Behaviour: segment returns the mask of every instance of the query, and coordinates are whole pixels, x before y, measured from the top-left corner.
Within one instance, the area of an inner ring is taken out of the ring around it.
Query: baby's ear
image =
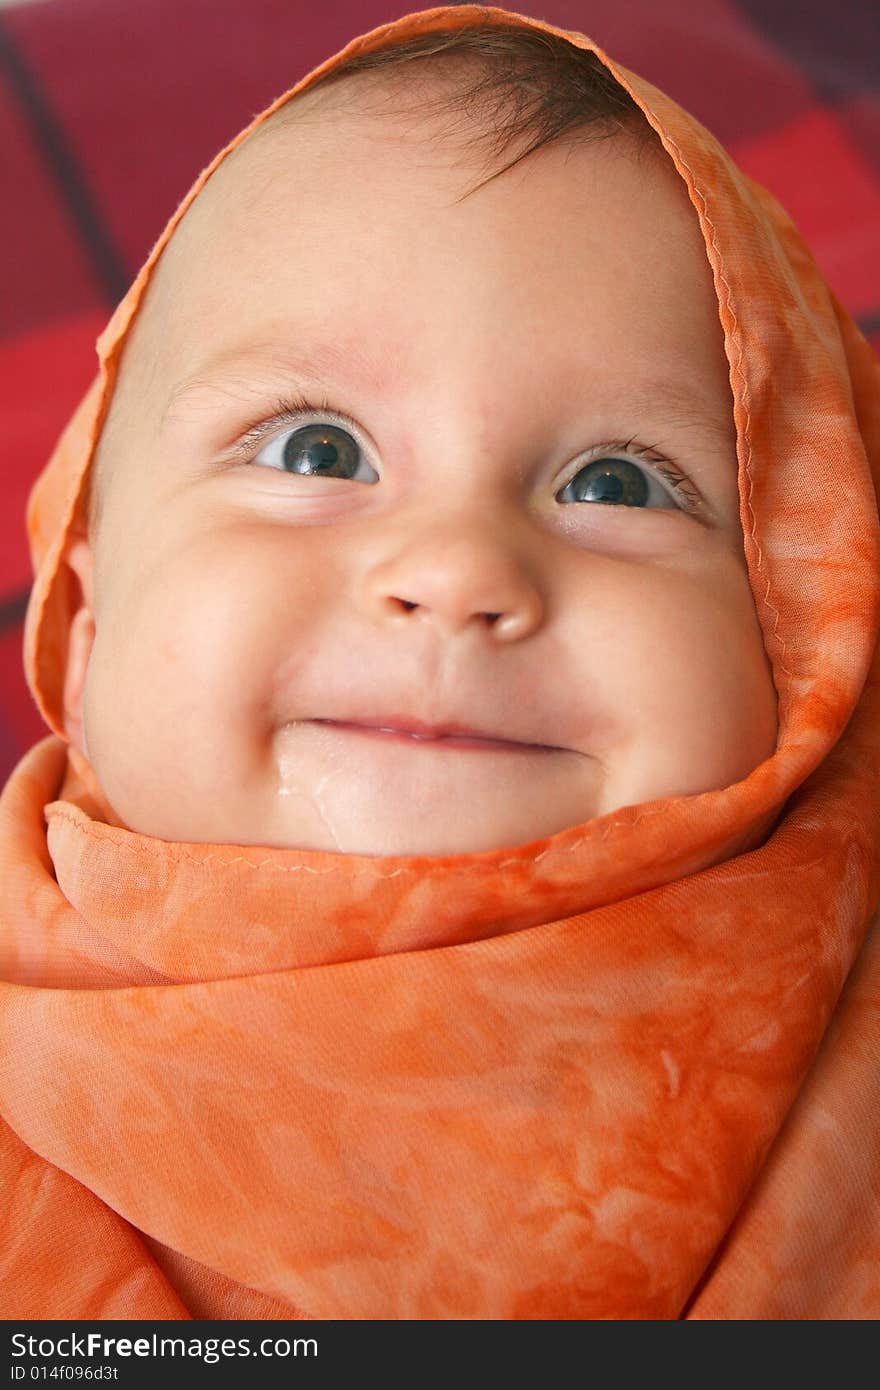
[[[82,533],[76,533],[65,552],[62,562],[67,568],[67,587],[69,607],[68,644],[63,696],[64,716],[64,728],[69,741],[88,759],[83,718],[83,699],[86,675],[93,645],[95,633],[93,576],[93,551],[91,543]]]

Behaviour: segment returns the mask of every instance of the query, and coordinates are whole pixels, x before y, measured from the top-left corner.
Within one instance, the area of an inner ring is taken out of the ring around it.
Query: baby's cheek
[[[122,622],[96,642],[96,663],[85,693],[85,730],[89,759],[104,793],[123,823],[142,833],[175,839],[202,838],[207,809],[245,797],[256,759],[245,738],[247,715],[242,706],[242,690],[259,676],[248,662],[241,631],[241,616],[223,623],[217,597],[201,584],[177,588],[173,604],[169,588],[142,594],[133,611],[127,639]]]
[[[126,689],[130,719],[139,725],[145,747],[151,738],[184,745],[184,750],[218,741],[228,751],[233,741],[240,745],[265,736],[279,669],[297,654],[309,648],[324,621],[320,596],[314,592],[314,574],[322,570],[282,527],[257,526],[238,521],[201,528],[154,558],[147,572],[129,587],[128,602],[117,609],[108,661],[116,684]]]

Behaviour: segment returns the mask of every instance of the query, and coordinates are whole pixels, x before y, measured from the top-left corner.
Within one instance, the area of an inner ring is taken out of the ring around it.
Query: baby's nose
[[[392,622],[415,621],[430,623],[452,634],[474,625],[487,630],[498,640],[518,640],[533,631],[542,622],[544,607],[539,586],[525,557],[517,553],[511,543],[486,529],[464,533],[444,528],[413,534],[376,562],[360,587],[360,600],[372,618]]]

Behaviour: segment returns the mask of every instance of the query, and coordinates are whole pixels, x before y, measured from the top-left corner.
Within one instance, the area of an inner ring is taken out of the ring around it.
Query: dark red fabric
[[[0,265],[0,369],[5,447],[0,451],[4,504],[0,510],[0,784],[46,728],[26,687],[22,669],[22,624],[31,582],[25,523],[26,495],[96,369],[95,339],[198,171],[259,110],[355,35],[413,10],[411,4],[345,0],[323,10],[303,0],[145,0],[130,6],[114,0],[46,0],[0,8]],[[803,232],[828,283],[880,353],[880,7],[855,0],[663,0],[543,0],[539,8],[519,11],[588,34],[620,62],[650,80],[699,118],[726,146],[738,164],[773,192]]]

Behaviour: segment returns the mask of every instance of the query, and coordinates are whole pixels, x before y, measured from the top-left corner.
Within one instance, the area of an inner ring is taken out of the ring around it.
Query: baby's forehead
[[[233,233],[240,231],[249,242],[253,226],[241,213],[268,188],[289,184],[314,211],[316,233],[320,228],[321,186],[308,184],[309,174],[361,187],[385,173],[384,208],[370,210],[380,218],[413,195],[409,172],[455,164],[459,177],[452,196],[463,195],[475,172],[493,179],[518,160],[543,144],[573,142],[612,143],[622,157],[636,161],[647,182],[656,169],[678,181],[660,141],[641,109],[593,52],[556,39],[548,51],[547,40],[518,32],[486,44],[480,36],[457,30],[451,43],[447,35],[438,52],[432,35],[427,57],[394,50],[356,55],[312,81],[251,129],[221,161],[177,226],[156,267],[140,314],[147,320],[172,319],[205,265],[220,261]],[[231,285],[253,271],[238,268],[233,257],[222,266]]]
[[[343,100],[348,81],[337,88],[305,92],[267,118],[227,156],[197,196],[174,233],[159,263],[159,281],[180,281],[168,298],[169,308],[200,263],[222,254],[234,232],[250,247],[260,238],[254,210],[259,202],[273,199],[273,213],[286,193],[292,214],[309,213],[312,240],[321,237],[322,192],[346,187],[356,197],[381,191],[381,202],[371,197],[372,222],[390,221],[395,212],[430,197],[441,210],[476,195],[515,164],[512,177],[521,180],[537,167],[527,139],[516,140],[499,156],[491,127],[479,116],[451,123],[442,111],[388,108],[360,92]],[[624,130],[603,133],[586,127],[537,146],[541,181],[580,190],[585,201],[603,194],[603,168],[608,160],[629,164],[646,190],[659,178],[672,193],[693,233],[697,221],[682,181],[659,141]],[[589,148],[589,163],[570,167],[568,158],[580,146]],[[565,157],[549,161],[540,158],[541,151],[562,151]],[[356,221],[349,226],[352,245],[359,239]],[[227,267],[231,279],[236,278],[237,266],[234,260]],[[657,207],[656,216],[662,220],[667,209]],[[649,137],[655,133],[643,122]]]
[[[451,140],[441,112],[420,113],[391,106],[372,88],[365,94],[356,82],[304,93],[263,122],[222,161],[182,218],[158,261],[134,329],[133,351],[125,354],[123,379],[129,372],[131,358],[147,353],[165,396],[216,337],[240,338],[239,320],[263,315],[277,288],[277,309],[298,307],[315,286],[297,282],[301,262],[303,281],[322,274],[329,292],[340,277],[351,285],[350,265],[321,261],[321,243],[332,244],[348,262],[361,242],[358,199],[368,202],[372,229],[407,215],[420,198],[435,199],[439,209],[451,206],[463,195],[477,199],[472,208],[520,186],[537,169],[542,194],[553,181],[582,199],[593,233],[612,241],[614,233],[596,206],[612,162],[630,167],[629,184],[643,196],[657,178],[674,196],[657,200],[651,208],[655,235],[661,226],[666,248],[684,238],[683,252],[698,260],[697,274],[710,277],[704,242],[683,182],[663,149],[622,135],[587,141],[588,159],[569,162],[572,151],[564,141],[549,142],[494,184],[469,194],[474,168],[486,170],[485,145],[463,154],[461,124]],[[518,234],[503,210],[490,232],[499,251]],[[446,258],[435,265],[423,255],[418,273],[436,284],[449,271]],[[402,275],[389,275],[381,295],[389,308],[394,305]],[[482,253],[464,236],[454,254],[464,262]],[[516,300],[502,306],[506,323],[521,321]],[[378,318],[370,331],[381,336],[388,326],[388,313]],[[362,310],[372,303],[369,285],[358,294]],[[525,276],[542,269],[536,257],[524,266]],[[683,323],[685,302],[672,310]],[[485,132],[478,119],[470,119],[470,129]],[[487,161],[491,170],[504,166],[498,158]],[[352,305],[345,313],[350,321],[358,306]],[[399,176],[404,165],[412,177]]]

